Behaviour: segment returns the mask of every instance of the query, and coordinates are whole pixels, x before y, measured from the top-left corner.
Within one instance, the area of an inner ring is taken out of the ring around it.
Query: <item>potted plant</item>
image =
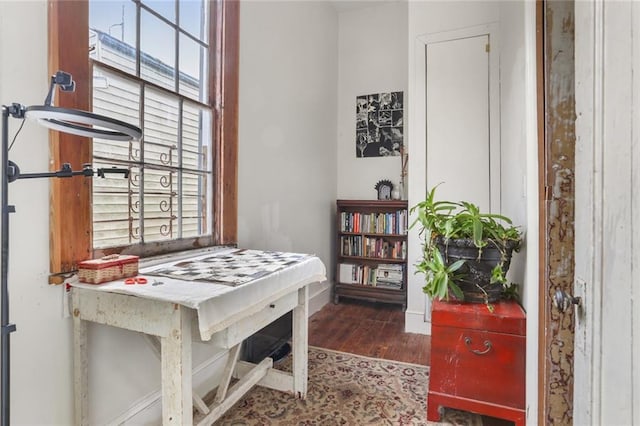
[[[454,298],[460,301],[490,304],[505,296],[515,297],[516,285],[507,282],[506,276],[513,252],[519,249],[522,238],[520,230],[514,226],[509,218],[498,214],[482,213],[476,204],[467,202],[435,201],[436,185],[428,194],[426,199],[412,208],[411,213],[417,212],[417,218],[411,226],[419,225],[421,234],[426,233],[422,260],[416,264],[417,271],[426,275],[426,281],[423,290],[430,298],[445,299]]]

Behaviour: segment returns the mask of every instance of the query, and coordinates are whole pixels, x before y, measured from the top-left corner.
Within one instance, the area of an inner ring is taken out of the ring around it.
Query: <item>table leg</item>
[[[226,398],[230,383],[233,376],[233,373],[236,366],[242,343],[239,343],[230,349],[228,359],[220,381],[214,402],[218,404],[222,402]]]
[[[161,365],[162,387],[162,403],[163,425],[191,426],[193,422],[192,403],[192,381],[191,312],[187,309],[176,304],[172,320],[172,329],[169,335],[161,337]]]
[[[205,415],[209,413],[209,409],[206,404],[200,396],[192,389],[192,402],[194,406],[200,413]],[[161,346],[159,337],[152,335],[144,334],[147,340],[151,346],[158,359],[161,359]]]
[[[88,367],[87,344],[87,322],[81,319],[77,305],[77,301],[75,296],[72,301],[73,311],[73,363],[74,385],[74,425],[79,426],[88,425]]]
[[[293,352],[293,394],[298,398],[305,399],[307,391],[308,367],[308,286],[304,286],[298,290],[298,304],[293,310],[292,338]]]

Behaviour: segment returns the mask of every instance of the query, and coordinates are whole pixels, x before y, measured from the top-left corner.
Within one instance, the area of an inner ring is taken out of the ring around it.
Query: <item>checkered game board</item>
[[[301,261],[312,256],[306,254],[240,249],[194,260],[180,262],[170,266],[152,271],[149,275],[162,276],[175,279],[191,281],[202,281],[228,285],[235,287],[268,275]]]

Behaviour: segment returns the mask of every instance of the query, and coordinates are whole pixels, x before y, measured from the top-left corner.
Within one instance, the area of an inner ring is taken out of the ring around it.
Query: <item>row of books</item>
[[[344,256],[353,256],[394,259],[406,259],[407,249],[407,243],[405,240],[399,241],[390,241],[383,238],[361,236],[344,236],[340,237],[341,246],[341,254]]]
[[[338,270],[338,282],[345,284],[357,284],[392,289],[401,289],[404,275],[404,269],[403,265],[395,264],[382,264],[375,266],[344,263],[340,263]]]
[[[392,234],[407,234],[408,216],[406,208],[395,212],[385,213],[375,213],[341,212],[341,232]]]

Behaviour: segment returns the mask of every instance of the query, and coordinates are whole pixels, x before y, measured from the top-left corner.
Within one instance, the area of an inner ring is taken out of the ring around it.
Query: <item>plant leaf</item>
[[[474,220],[473,225],[473,238],[474,242],[477,247],[481,247],[482,241],[481,242],[482,238],[483,229],[482,222],[479,220]]]
[[[450,272],[454,272],[461,268],[462,267],[466,261],[465,259],[460,259],[449,266],[447,269]]]
[[[449,284],[449,286],[452,292],[453,292],[457,299],[462,300],[460,301],[464,300],[464,295],[462,291],[459,286],[452,281],[450,281]]]

